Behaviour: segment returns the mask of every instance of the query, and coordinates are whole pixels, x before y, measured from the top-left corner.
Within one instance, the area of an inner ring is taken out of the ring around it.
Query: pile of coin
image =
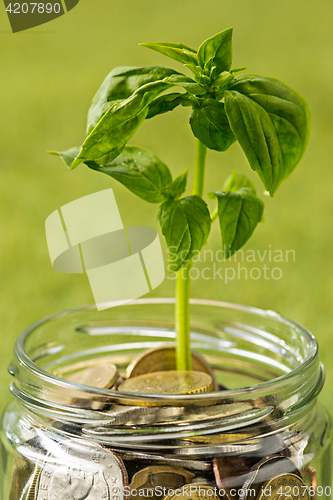
[[[274,433],[269,420],[234,429],[232,423],[235,412],[251,412],[255,406],[247,401],[234,404],[219,402],[194,407],[185,404],[177,406],[114,406],[110,409],[96,401],[92,401],[91,407],[108,415],[106,423],[98,428],[93,424],[84,425],[76,437],[71,436],[66,424],[61,424],[59,434],[50,429],[35,428],[17,448],[18,453],[12,471],[12,479],[9,500],[137,500],[174,500],[188,498],[195,500],[268,500],[278,497],[285,499],[292,490],[293,500],[309,500],[307,486],[316,486],[316,470],[303,461],[303,452],[309,439],[308,435],[291,430],[286,436],[282,433]],[[128,394],[155,394],[174,395],[197,394],[226,390],[216,380],[213,370],[199,354],[192,352],[193,370],[188,372],[176,371],[175,347],[162,346],[144,351],[129,364],[125,373],[120,374],[116,366],[107,362],[67,366],[54,373],[70,381],[97,388],[117,390]],[[141,447],[135,442],[110,441],[103,445],[98,443],[100,436],[112,436],[115,428],[150,431],[154,439]],[[221,430],[221,423],[229,420],[231,425]],[[165,437],[159,441],[158,432],[162,429]],[[77,404],[74,397],[70,404]]]

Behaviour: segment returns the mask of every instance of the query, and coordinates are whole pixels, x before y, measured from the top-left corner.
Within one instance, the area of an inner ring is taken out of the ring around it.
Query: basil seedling
[[[223,252],[227,259],[246,243],[262,219],[264,206],[258,197],[251,180],[233,171],[222,188],[208,195],[217,200],[217,209],[211,214],[203,198],[206,152],[207,148],[217,151],[226,151],[233,143],[238,142],[245,154],[250,166],[259,176],[271,196],[296,167],[302,157],[308,143],[310,127],[310,115],[306,102],[298,93],[278,80],[271,78],[244,74],[245,68],[232,68],[232,29],[227,29],[204,41],[197,50],[179,43],[158,42],[141,44],[182,64],[193,73],[191,77],[170,68],[156,66],[148,67],[118,67],[111,71],[97,92],[88,111],[87,136],[81,147],[54,154],[61,156],[67,166],[72,170],[82,162],[89,168],[108,175],[127,187],[131,192],[150,203],[161,204],[156,214],[171,255],[170,270],[178,272],[176,290],[177,369],[191,370],[189,323],[190,268],[192,260],[206,243],[213,221],[218,218],[221,231]],[[179,106],[191,107],[190,126],[198,142],[191,196],[185,196],[188,170],[174,180],[169,169],[153,152],[127,143],[144,121],[172,110]]]

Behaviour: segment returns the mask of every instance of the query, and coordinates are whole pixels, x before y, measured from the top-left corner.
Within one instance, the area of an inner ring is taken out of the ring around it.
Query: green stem
[[[178,271],[177,275],[176,290],[175,324],[176,330],[176,365],[178,370],[192,370],[192,364],[190,342],[190,306],[189,302],[190,296],[190,276],[191,262],[188,265]],[[192,195],[196,195],[202,197],[204,186],[205,164],[207,148],[197,139],[195,165],[192,191]]]
[[[218,215],[218,206],[212,214],[211,217],[211,223],[212,223],[217,219]]]
[[[192,191],[192,195],[196,195],[202,197],[203,193],[204,186],[205,164],[206,159],[207,149],[201,141],[197,140],[196,149],[196,153],[195,164],[193,184]]]
[[[176,303],[175,312],[176,338],[176,365],[178,370],[192,370],[192,363],[190,345],[190,307],[189,303],[190,293],[190,279],[189,274],[191,267],[191,263],[178,271],[176,286]]]

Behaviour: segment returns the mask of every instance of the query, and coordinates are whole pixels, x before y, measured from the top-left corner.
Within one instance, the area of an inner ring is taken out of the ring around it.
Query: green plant
[[[176,297],[177,367],[183,370],[191,369],[189,322],[190,269],[192,260],[207,242],[213,220],[219,218],[224,255],[228,258],[245,244],[262,218],[264,204],[257,196],[252,182],[243,175],[232,172],[222,189],[208,195],[217,200],[217,209],[211,215],[203,198],[206,154],[207,148],[224,152],[237,140],[245,154],[252,169],[256,171],[271,196],[298,164],[304,152],[309,138],[310,122],[308,107],[303,98],[293,90],[276,79],[243,74],[244,68],[231,69],[232,57],[232,29],[227,29],[204,41],[197,51],[183,44],[169,43],[146,43],[142,44],[181,63],[193,73],[193,79],[170,68],[154,66],[141,68],[131,67],[117,67],[108,75],[95,96],[88,113],[87,136],[82,146],[58,153],[69,168],[73,169],[83,162],[90,168],[111,176],[147,202],[160,204],[157,216],[172,259],[169,266],[171,271],[177,271]],[[192,195],[183,197],[187,180],[187,170],[174,180],[167,166],[151,152],[127,143],[145,120],[174,109],[179,105],[191,107],[190,125],[197,142],[197,147]],[[174,87],[180,87],[181,91],[165,93]]]

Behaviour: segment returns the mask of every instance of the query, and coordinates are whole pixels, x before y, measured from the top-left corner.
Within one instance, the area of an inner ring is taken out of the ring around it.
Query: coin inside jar
[[[230,500],[235,500],[231,492],[232,489],[237,490],[242,487],[242,480],[241,476],[250,471],[245,461],[245,457],[241,455],[231,456],[222,456],[213,458],[213,469],[215,477],[216,483],[219,489],[224,491],[226,496]]]
[[[134,500],[139,490],[140,497],[145,499],[148,498],[152,500],[158,500],[161,496],[161,488],[172,489],[178,488],[190,482],[194,478],[194,474],[181,467],[173,466],[158,465],[156,466],[150,466],[145,468],[134,474],[130,485],[129,486],[129,500]]]
[[[220,500],[220,498],[217,494],[216,489],[208,484],[199,484],[196,483],[192,484],[188,484],[177,489],[170,494],[167,494],[164,498],[164,500],[183,500],[187,499],[196,500]]]
[[[278,498],[282,500],[286,500],[291,497],[295,500],[309,500],[308,489],[304,487],[304,483],[301,478],[297,475],[293,474],[282,474],[272,478],[264,483],[259,494],[255,500],[272,500]]]
[[[105,363],[85,368],[70,374],[65,374],[63,377],[70,381],[97,388],[101,388],[107,389],[112,387],[116,381],[119,375],[117,367],[111,363]]]
[[[174,346],[159,346],[161,347],[152,348],[140,354],[134,358],[127,368],[126,373],[127,378],[135,377],[144,374],[155,372],[171,370],[176,370],[176,350]],[[214,386],[213,389],[215,391],[219,389],[213,370],[201,355],[194,351],[191,351],[192,363],[192,367],[193,371],[198,371],[206,373],[212,377]]]
[[[125,500],[125,489],[128,485],[127,478],[127,472],[121,459],[112,451],[90,441],[69,439],[53,443],[52,452],[47,455],[41,469],[36,487],[35,500],[50,500],[71,499],[82,500],[86,498],[97,499],[101,498],[106,499],[117,496],[119,500]]]
[[[119,385],[118,390],[123,392],[149,394],[165,394],[169,395],[173,394],[177,395],[186,394],[206,393],[213,390],[213,381],[211,376],[203,372],[193,371],[184,371],[170,370],[168,371],[154,372],[127,379],[123,383]]]
[[[33,465],[27,460],[19,454],[15,459],[12,467],[10,489],[9,496],[9,500],[15,500],[21,497],[22,493],[25,494],[28,492],[24,491],[28,489],[33,476]]]
[[[250,472],[244,476],[245,480],[239,493],[239,500],[248,500],[252,498],[257,498],[259,493],[263,488],[264,483],[279,476],[290,475],[294,475],[300,478],[300,473],[296,468],[293,462],[288,457],[278,456],[267,457],[261,460],[251,468]]]

